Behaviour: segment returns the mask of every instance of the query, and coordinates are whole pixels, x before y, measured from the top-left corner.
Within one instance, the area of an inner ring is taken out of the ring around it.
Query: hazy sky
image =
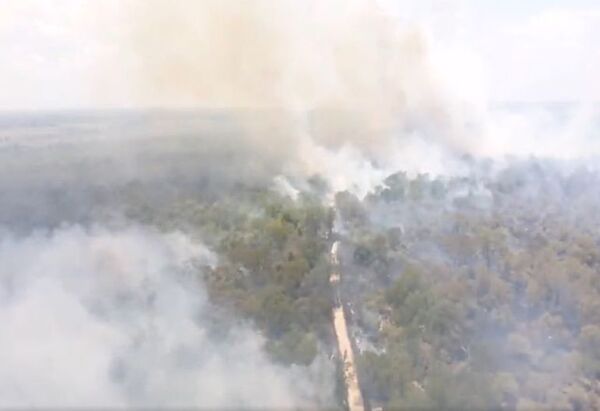
[[[445,74],[446,80],[467,97],[495,101],[517,100],[540,101],[575,100],[600,100],[600,2],[593,0],[379,0],[386,11],[402,22],[419,25],[427,32],[432,43],[432,59]],[[131,106],[127,66],[133,63],[124,56],[122,42],[118,34],[123,27],[122,10],[127,0],[0,0],[0,109],[37,109],[107,107]]]

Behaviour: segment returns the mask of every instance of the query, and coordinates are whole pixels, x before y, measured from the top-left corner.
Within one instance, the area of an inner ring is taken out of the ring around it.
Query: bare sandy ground
[[[333,313],[334,327],[338,345],[338,349],[344,364],[344,376],[347,393],[347,402],[349,407],[349,411],[364,411],[364,403],[358,381],[355,362],[351,342],[349,336],[343,305],[336,303],[333,309]],[[331,260],[334,267],[330,277],[330,281],[334,287],[339,287],[340,275],[338,271],[338,261],[337,256],[338,242],[334,242],[331,251]],[[336,294],[340,295],[337,289]]]

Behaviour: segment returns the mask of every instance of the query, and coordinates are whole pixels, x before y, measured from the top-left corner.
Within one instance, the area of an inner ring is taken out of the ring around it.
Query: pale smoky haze
[[[137,25],[166,23],[152,37],[146,37],[149,47],[161,37],[168,41],[175,35],[190,40],[170,48],[171,55],[188,54],[188,63],[197,63],[211,49],[226,45],[201,63],[205,71],[215,73],[216,64],[227,58],[237,58],[241,64],[224,69],[223,79],[237,70],[246,73],[245,80],[250,80],[252,71],[261,66],[248,61],[254,55],[261,60],[262,67],[280,71],[284,63],[291,67],[286,75],[289,83],[313,83],[320,86],[332,82],[331,60],[337,58],[327,53],[335,39],[350,35],[357,50],[372,40],[374,34],[348,24],[361,1],[316,3],[312,2],[210,2],[139,2],[135,0],[92,2],[69,0],[50,2],[39,0],[5,1],[0,13],[1,77],[3,93],[0,104],[3,109],[129,107],[140,104],[131,93],[132,73],[138,63],[127,38]],[[561,1],[504,2],[456,0],[433,1],[381,0],[370,2],[396,26],[405,29],[411,26],[426,35],[430,46],[435,48],[432,59],[444,65],[441,75],[447,79],[455,92],[477,99],[484,97],[492,101],[595,101],[600,97],[597,81],[599,58],[597,47],[599,10],[596,2],[589,0]],[[261,30],[238,42],[233,42],[234,36],[249,32],[248,17]],[[205,94],[196,96],[192,102],[212,106],[218,104]],[[161,95],[150,104],[167,104],[169,100]],[[358,52],[355,69],[367,65]],[[196,77],[197,89],[209,80]],[[243,17],[244,9],[254,9],[251,16]],[[158,55],[166,51],[157,49],[155,64],[161,63]],[[178,100],[170,104],[190,104],[189,100]],[[315,94],[315,89],[309,86],[303,93]],[[176,14],[179,21],[167,21]],[[276,48],[262,49],[268,43]],[[273,97],[273,92],[265,92],[266,97]],[[219,16],[226,18],[220,25]],[[241,56],[233,52],[244,50]],[[315,82],[317,76],[324,80]]]
[[[215,257],[203,246],[180,233],[164,234],[134,226],[119,230],[71,226],[49,232],[41,231],[25,238],[4,234],[0,240],[2,321],[4,325],[0,334],[3,368],[0,374],[0,407],[54,406],[69,407],[93,406],[112,407],[153,406],[188,407],[193,406],[266,408],[313,404],[318,396],[313,382],[320,380],[316,369],[288,369],[272,364],[262,350],[262,337],[248,326],[238,325],[226,335],[216,338],[210,328],[210,319],[215,309],[207,300],[201,285],[189,274],[193,264],[206,265],[215,264]],[[320,375],[326,383],[331,377]]]
[[[232,317],[208,300],[203,282],[188,271],[207,272],[221,257],[209,249],[213,239],[187,232],[163,233],[151,224],[131,223],[126,208],[141,186],[145,202],[158,209],[185,195],[204,200],[231,196],[239,183],[270,187],[292,197],[316,174],[326,182],[322,202],[328,203],[336,191],[348,190],[362,197],[397,170],[443,176],[476,175],[472,163],[486,157],[500,170],[510,156],[554,157],[593,169],[600,146],[598,97],[600,9],[592,2],[503,2],[503,9],[491,2],[331,1],[136,0],[99,2],[22,0],[3,2],[0,18],[0,107],[7,112],[0,115],[0,313],[3,327],[0,333],[0,406],[120,406],[293,407],[327,406],[335,403],[333,365],[319,354],[311,365],[286,367],[272,361],[263,349],[264,338],[251,322]],[[540,105],[493,105],[506,100],[549,103]]]
[[[277,157],[295,157],[285,171],[327,175],[336,189],[354,186],[363,193],[386,173],[401,167],[416,172],[461,173],[454,160],[456,153],[488,156],[533,155],[574,158],[596,154],[599,147],[593,128],[597,115],[598,31],[598,8],[590,2],[535,2],[527,6],[509,2],[501,7],[485,2],[335,1],[329,2],[265,1],[135,1],[94,3],[71,1],[50,4],[33,0],[12,3],[3,11],[4,71],[5,109],[151,107],[261,110],[261,122],[256,115],[240,117],[240,126],[260,151],[275,152]],[[527,110],[494,110],[494,101],[576,102],[558,122],[552,107],[536,106]],[[361,171],[348,177],[345,165]]]

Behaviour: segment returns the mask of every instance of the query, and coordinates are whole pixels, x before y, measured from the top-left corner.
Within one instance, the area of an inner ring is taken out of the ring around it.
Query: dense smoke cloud
[[[73,66],[87,67],[85,91],[98,107],[108,105],[106,95],[122,95],[127,107],[160,107],[241,108],[255,110],[238,116],[239,124],[246,131],[244,139],[254,146],[258,157],[266,162],[280,158],[289,174],[324,174],[336,189],[351,188],[364,194],[381,175],[401,169],[438,174],[458,174],[464,171],[455,157],[465,154],[499,157],[506,155],[545,155],[570,158],[599,153],[598,138],[588,127],[598,121],[598,107],[591,104],[571,114],[566,127],[558,127],[547,119],[554,117],[554,109],[546,107],[535,112],[499,114],[485,106],[485,82],[477,76],[477,56],[455,38],[441,38],[443,19],[437,25],[412,15],[413,3],[368,0],[298,1],[237,0],[179,1],[150,0],[104,1],[101,6],[70,1],[60,6],[33,0],[8,4],[6,17],[26,15],[15,20],[24,26],[13,28],[13,37],[22,30],[33,30],[34,46],[49,36],[54,42],[45,51],[14,49],[15,57],[6,60],[22,61],[9,72],[46,71],[47,65],[58,65],[65,78],[72,78]],[[17,58],[24,51],[45,57],[44,71]],[[54,49],[87,50],[81,61],[71,57],[57,58],[49,52]],[[212,135],[210,139],[236,144],[242,139]],[[456,6],[453,2],[432,9],[434,14]],[[41,77],[26,87],[40,88]],[[14,40],[6,38],[7,51]],[[46,81],[45,87],[61,82]],[[37,13],[27,14],[28,8],[36,9]],[[57,92],[63,102],[67,96]]]
[[[209,303],[198,278],[193,276],[191,268],[215,263],[215,256],[182,234],[162,234],[139,227],[113,231],[98,227],[87,229],[72,225],[50,232],[38,232],[26,237],[16,237],[6,232],[0,238],[0,302],[1,340],[0,406],[149,406],[274,407],[309,406],[330,399],[327,387],[331,376],[315,365],[311,368],[285,368],[273,365],[262,351],[263,338],[246,325],[219,323],[217,308]],[[323,384],[314,384],[321,377]]]
[[[490,110],[480,98],[483,93],[460,93],[461,89],[472,89],[477,81],[465,74],[472,71],[468,61],[453,62],[452,67],[459,67],[460,75],[449,76],[440,64],[442,54],[435,38],[423,27],[407,24],[388,12],[379,2],[362,0],[321,2],[315,1],[189,1],[169,2],[155,0],[130,3],[126,54],[135,56],[134,93],[141,104],[239,108],[254,110],[240,122],[259,152],[279,153],[278,157],[287,159],[285,172],[289,174],[323,174],[335,189],[351,189],[363,195],[384,175],[399,169],[437,174],[464,174],[466,170],[460,159],[463,154],[499,158],[508,155],[546,155],[571,158],[598,152],[597,138],[588,129],[598,118],[598,108],[589,105],[568,114],[569,120],[557,126],[555,107],[545,107],[538,111]]]
[[[414,141],[413,134],[428,140],[442,141],[451,149],[466,149],[458,137],[465,135],[459,106],[446,91],[430,60],[427,35],[418,28],[400,25],[378,7],[376,2],[363,1],[303,2],[239,1],[167,2],[158,0],[131,4],[131,50],[138,59],[138,69],[132,77],[141,103],[256,109],[268,110],[273,121],[262,125],[250,120],[245,125],[261,148],[276,147],[283,153],[298,152],[296,167],[328,175],[320,158],[321,153],[353,146],[366,156],[362,161],[388,162],[398,160],[389,154],[405,140]]]
[[[264,338],[249,324],[236,322],[208,301],[200,276],[218,258],[187,236],[198,236],[202,218],[231,228],[229,214],[218,223],[209,211],[220,210],[226,201],[238,204],[240,214],[249,214],[241,204],[244,190],[259,192],[269,186],[294,200],[314,188],[328,200],[338,191],[347,190],[360,195],[391,191],[384,178],[399,170],[445,176],[434,187],[453,182],[441,211],[460,209],[467,199],[484,214],[505,186],[518,186],[523,200],[539,216],[549,203],[543,189],[556,193],[553,203],[572,206],[574,193],[556,189],[558,175],[515,167],[515,161],[491,165],[481,157],[500,159],[507,155],[576,158],[599,153],[599,106],[507,106],[491,109],[484,102],[461,98],[457,91],[472,84],[450,84],[437,58],[436,39],[422,27],[405,25],[372,2],[364,0],[299,1],[251,0],[134,0],[113,3],[97,17],[113,43],[97,66],[99,83],[91,86],[102,100],[107,85],[122,84],[121,93],[134,96],[134,106],[179,108],[192,106],[194,110],[0,116],[0,323],[0,406],[181,406],[273,408],[332,405],[333,363],[316,360],[310,367],[275,365],[263,350]],[[417,203],[368,203],[368,216],[375,229],[398,229],[402,236],[434,223],[449,232],[453,221]],[[410,254],[428,261],[450,258],[430,244],[415,243]],[[505,164],[510,173],[499,181],[496,197],[486,185]],[[190,233],[166,234],[153,231],[178,222]],[[415,192],[433,182],[421,177],[410,183]],[[290,214],[268,227],[284,229]],[[108,78],[118,73],[128,73],[126,83]],[[543,351],[552,354],[553,343],[538,343]],[[130,223],[132,208],[136,219],[155,228]],[[551,369],[565,375],[564,362]],[[472,180],[452,181],[454,175],[467,176]],[[552,163],[547,169],[559,172],[561,167]],[[570,171],[582,163],[565,166]]]
[[[361,210],[374,229],[404,237],[416,236],[409,255],[427,262],[451,259],[430,241],[421,240],[421,228],[439,226],[442,234],[454,230],[454,221],[441,212],[469,209],[484,216],[496,202],[508,208],[519,198],[535,215],[550,214],[549,204],[560,204],[559,213],[571,216],[578,179],[567,180],[565,191],[558,181],[583,163],[549,163],[544,175],[538,165],[518,168],[518,160],[487,162],[482,157],[499,160],[508,155],[535,155],[574,159],[600,153],[598,105],[575,107],[564,105],[486,107],[485,102],[462,99],[457,91],[472,84],[450,84],[437,58],[436,39],[422,27],[405,25],[371,1],[217,0],[134,0],[113,3],[97,17],[115,43],[97,65],[99,82],[93,87],[101,100],[117,71],[129,73],[121,91],[134,97],[134,106],[194,109],[175,111],[0,115],[0,351],[0,406],[178,406],[283,408],[332,405],[333,371],[320,352],[311,366],[276,366],[263,350],[265,340],[251,324],[236,322],[209,301],[200,277],[218,258],[187,235],[213,240],[202,232],[202,223],[220,225],[243,238],[252,222],[235,228],[226,205],[243,215],[265,212],[243,204],[245,195],[263,196],[267,186],[295,200],[310,191],[326,204],[337,191],[348,190],[361,197],[370,192],[364,201],[345,193],[340,196]],[[451,182],[444,201],[422,205],[419,189],[431,186],[435,193]],[[404,195],[404,182],[417,199],[390,205],[385,195]],[[286,212],[266,228],[282,233],[293,216]],[[556,357],[552,370],[566,378],[567,363]],[[184,234],[158,233],[170,224],[190,230]],[[538,341],[539,351],[554,356],[555,344]],[[438,180],[413,176],[421,172],[444,176]],[[385,179],[398,170],[408,171],[409,178],[399,177]],[[506,186],[520,189],[511,199],[504,193]],[[235,274],[245,275],[246,266],[231,268]],[[337,228],[337,235],[350,235],[352,230]],[[372,283],[361,265],[356,272]],[[584,205],[597,202],[595,197],[585,197]],[[402,273],[392,265],[391,276]],[[384,199],[373,203],[374,192]]]

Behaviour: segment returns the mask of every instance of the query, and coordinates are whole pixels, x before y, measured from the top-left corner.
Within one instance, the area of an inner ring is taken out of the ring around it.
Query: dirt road
[[[339,352],[344,364],[344,377],[346,388],[349,411],[365,411],[364,403],[357,378],[356,367],[345,315],[340,297],[339,285],[340,281],[339,263],[337,254],[339,243],[336,241],[332,246],[330,255],[332,266],[332,271],[330,277],[330,282],[334,288],[335,298],[335,304],[333,310],[333,319]]]

